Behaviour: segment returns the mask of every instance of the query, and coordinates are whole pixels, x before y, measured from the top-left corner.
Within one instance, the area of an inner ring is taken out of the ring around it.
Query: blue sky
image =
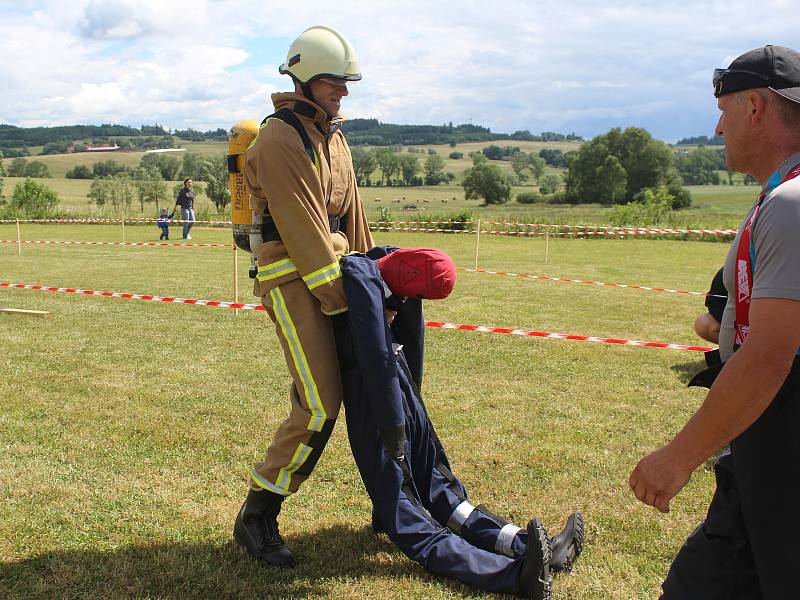
[[[160,124],[172,128],[226,128],[242,118],[260,118],[269,113],[268,94],[289,88],[289,79],[276,73],[292,39],[309,25],[324,24],[338,28],[356,48],[364,79],[353,86],[342,107],[348,117],[372,117],[391,123],[435,124],[473,122],[503,133],[517,130],[573,132],[588,138],[614,127],[641,126],[667,142],[691,135],[711,134],[717,115],[710,82],[711,72],[744,51],[770,43],[800,48],[795,2],[785,0],[692,2],[536,1],[389,2],[385,1],[297,2],[290,6],[273,1],[229,0],[22,0],[0,3],[0,123],[28,126],[85,123]]]

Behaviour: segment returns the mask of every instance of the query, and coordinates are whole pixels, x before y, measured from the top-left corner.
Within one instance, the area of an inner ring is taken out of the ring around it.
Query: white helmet
[[[314,26],[304,31],[290,46],[285,63],[279,67],[279,73],[288,74],[304,86],[314,79],[328,77],[338,78],[350,81],[356,81],[361,79],[361,73],[355,51],[351,45],[342,35],[332,28],[324,26]]]

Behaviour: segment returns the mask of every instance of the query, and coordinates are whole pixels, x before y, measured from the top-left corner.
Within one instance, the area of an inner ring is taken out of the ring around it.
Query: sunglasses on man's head
[[[757,87],[765,87],[771,79],[767,76],[753,71],[733,68],[724,69],[719,68],[714,70],[712,81],[714,88],[714,94],[716,98],[725,93],[729,93]],[[725,88],[724,80],[730,75],[734,75],[738,82],[729,89]],[[764,86],[753,85],[752,77],[764,82]]]

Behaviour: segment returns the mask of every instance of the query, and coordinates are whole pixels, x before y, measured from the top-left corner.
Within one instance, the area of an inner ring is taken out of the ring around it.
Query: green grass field
[[[264,314],[190,306],[0,288],[0,306],[51,311],[46,320],[0,313],[0,397],[4,398],[0,419],[0,596],[11,599],[94,598],[490,598],[453,582],[431,577],[370,530],[370,506],[348,448],[342,418],[311,480],[283,506],[282,531],[301,562],[294,571],[264,571],[237,552],[231,544],[232,522],[245,492],[248,469],[261,456],[287,410],[288,375],[274,334]],[[428,329],[424,397],[455,470],[469,488],[474,503],[482,502],[521,525],[538,514],[553,533],[572,510],[584,510],[588,524],[586,549],[572,574],[555,579],[556,600],[653,600],[673,554],[703,516],[714,485],[710,468],[699,469],[666,516],[640,505],[625,486],[629,472],[643,454],[669,439],[704,398],[701,391],[684,388],[689,377],[704,366],[700,353]],[[425,305],[427,319],[571,333],[696,344],[690,323],[703,308],[701,297],[463,273],[452,297]],[[0,245],[0,281],[224,300],[232,299],[232,251],[218,248],[79,246],[26,246]],[[481,237],[481,268],[704,291],[727,250],[727,244],[657,240],[549,240],[549,262],[544,262],[545,240]],[[377,235],[377,242],[408,246],[437,246],[449,252],[460,266],[474,266],[475,237],[389,233]],[[122,232],[116,225],[23,225],[25,239],[119,241]],[[227,230],[194,228],[196,242],[231,242]],[[240,299],[251,301],[245,254],[237,265]],[[126,227],[126,240],[157,240],[157,227]],[[0,224],[0,239],[15,239],[15,227]]]

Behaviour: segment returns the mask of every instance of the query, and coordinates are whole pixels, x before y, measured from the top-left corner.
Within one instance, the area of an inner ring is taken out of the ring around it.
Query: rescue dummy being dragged
[[[446,455],[429,418],[420,393],[423,367],[424,329],[421,300],[446,298],[455,285],[455,268],[449,256],[439,250],[382,248],[343,257],[340,263],[349,312],[332,317],[342,377],[348,437],[361,476],[373,503],[373,528],[386,534],[403,552],[433,574],[452,578],[489,592],[507,593],[532,598],[550,598],[551,571],[569,571],[583,546],[583,519],[581,513],[572,513],[562,533],[550,539],[540,521],[534,517],[523,530],[480,506],[472,505],[464,486],[453,474]]]

